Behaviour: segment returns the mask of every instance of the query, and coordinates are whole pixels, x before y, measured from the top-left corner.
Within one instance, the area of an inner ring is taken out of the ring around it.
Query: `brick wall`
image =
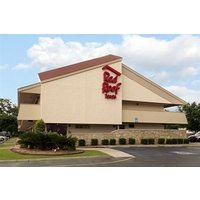
[[[112,139],[116,139],[116,144],[118,144],[119,140],[119,138],[124,138],[128,139],[131,138],[135,138],[136,142],[136,144],[140,144],[140,140],[144,138],[154,138],[155,140],[155,144],[157,144],[158,138],[167,138],[165,139],[174,138],[183,138],[183,139],[187,138],[185,130],[157,130],[145,130],[137,129],[139,130],[133,129],[135,130],[127,129],[119,129],[121,130],[116,130],[109,133],[101,133],[103,134],[97,133],[80,133],[72,134],[73,137],[77,137],[79,139],[85,139],[86,143],[86,145],[90,145],[91,143],[91,139],[98,139],[100,144],[103,139],[108,139],[108,140]]]

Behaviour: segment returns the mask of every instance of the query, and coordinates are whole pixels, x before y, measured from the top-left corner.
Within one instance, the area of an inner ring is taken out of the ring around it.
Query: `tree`
[[[0,131],[5,131],[10,133],[14,133],[18,132],[18,128],[17,121],[16,117],[6,115],[2,115],[0,118]]]
[[[42,133],[45,132],[45,123],[41,118],[39,121],[38,119],[35,123],[33,128],[34,132],[38,133]]]
[[[18,113],[18,107],[14,104],[8,99],[4,99],[0,98],[0,116],[5,115],[10,116],[17,117]]]
[[[187,118],[188,123],[187,128],[189,130],[194,131],[196,132],[200,130],[200,103],[193,102],[192,104],[188,103],[185,105],[181,107],[179,107],[179,109],[180,111],[185,113]]]
[[[18,130],[17,119],[18,111],[18,107],[14,104],[8,99],[4,99],[0,98],[0,131],[4,131],[12,133],[16,133]]]

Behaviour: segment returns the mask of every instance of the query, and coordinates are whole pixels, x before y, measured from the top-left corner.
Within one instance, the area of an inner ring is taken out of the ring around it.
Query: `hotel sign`
[[[102,70],[104,70],[103,77],[102,89],[102,93],[105,94],[105,98],[108,99],[116,99],[117,97],[118,92],[122,83],[118,82],[118,77],[122,74],[111,67],[107,65],[103,67]]]

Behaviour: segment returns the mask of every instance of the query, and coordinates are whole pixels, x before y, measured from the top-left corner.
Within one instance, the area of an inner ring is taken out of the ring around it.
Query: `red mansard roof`
[[[98,65],[99,65],[122,59],[122,57],[117,56],[110,54],[109,55],[93,59],[70,65],[58,68],[43,72],[39,73],[38,74],[39,77],[41,81],[42,81],[53,78],[57,77],[74,72],[85,69]]]

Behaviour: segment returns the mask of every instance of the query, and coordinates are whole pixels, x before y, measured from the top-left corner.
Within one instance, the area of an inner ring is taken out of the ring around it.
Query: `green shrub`
[[[173,144],[173,139],[169,138],[167,139],[166,140],[166,144]]]
[[[133,138],[129,138],[128,143],[131,144],[135,144],[135,139]]]
[[[178,138],[177,140],[177,144],[183,144],[183,139],[182,138]]]
[[[121,145],[125,145],[126,143],[126,139],[124,138],[119,138],[119,144]]]
[[[165,138],[158,138],[158,144],[165,144]]]
[[[91,139],[91,145],[93,146],[98,145],[98,139]]]
[[[78,141],[78,145],[81,146],[85,146],[85,142],[86,143],[84,139],[79,139]]]
[[[45,122],[41,119],[39,120],[37,120],[34,125],[33,130],[33,131],[37,133],[41,133],[45,132]]]
[[[107,139],[103,139],[102,141],[102,145],[109,145],[109,140]]]
[[[148,140],[148,144],[154,144],[155,143],[155,139],[153,138],[149,138]]]
[[[110,145],[116,145],[116,139],[110,139]]]
[[[20,146],[20,147],[25,148],[31,148],[31,149],[35,147],[36,145],[36,133],[32,132],[28,131],[30,132],[25,132],[19,136],[19,141],[18,139],[17,144],[21,145]]]
[[[177,139],[176,138],[172,138],[172,144],[177,144]]]
[[[185,144],[189,144],[189,139],[183,139],[183,143]]]
[[[143,139],[145,138],[141,139],[141,144],[148,144],[148,139]]]
[[[75,144],[77,140],[77,138],[73,137],[68,137],[59,134],[55,132],[42,132],[44,133],[38,132],[39,133],[31,132],[26,132],[22,134],[21,134],[17,143],[22,147],[29,148],[34,148],[42,150],[56,148],[54,147],[58,147],[61,149],[71,149],[75,150]]]
[[[75,151],[76,149],[76,142],[79,140],[75,137],[70,136],[66,138],[68,139],[66,141],[67,149],[69,151]]]
[[[65,150],[68,148],[66,147],[70,145],[69,141],[68,143],[69,138],[63,135],[61,135],[57,134],[59,135],[57,139],[57,143],[56,144],[60,149]],[[75,143],[74,145],[72,141],[71,145],[72,145],[74,149],[74,147]],[[77,141],[77,138],[74,138],[75,142]]]

